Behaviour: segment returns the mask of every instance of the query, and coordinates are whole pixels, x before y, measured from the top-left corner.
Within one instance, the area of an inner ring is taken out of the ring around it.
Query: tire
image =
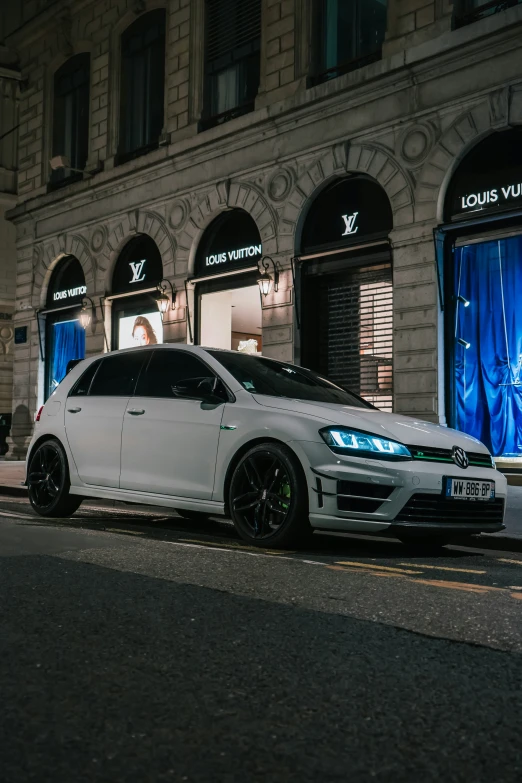
[[[70,484],[68,464],[65,452],[61,444],[57,440],[51,439],[41,443],[31,457],[28,470],[28,492],[31,505],[38,514],[45,517],[69,517],[78,509],[82,501],[81,497],[69,494]]]
[[[405,535],[401,535],[397,537],[405,546],[418,551],[424,551],[428,552],[438,550],[451,543],[450,539],[443,536],[432,535],[428,536],[423,536],[419,535],[415,536]]]
[[[228,503],[232,520],[237,531],[242,538],[255,546],[275,548],[283,548],[301,543],[312,534],[308,516],[308,491],[304,472],[300,463],[292,451],[282,444],[268,442],[253,447],[243,456],[234,470],[230,484]]]
[[[209,516],[207,513],[189,510],[181,509],[175,509],[176,513],[183,518],[189,520],[197,522],[204,522],[209,520]]]

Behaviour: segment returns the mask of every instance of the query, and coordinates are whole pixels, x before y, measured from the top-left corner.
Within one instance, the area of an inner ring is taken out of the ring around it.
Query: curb
[[[454,545],[469,548],[485,549],[499,551],[506,551],[522,553],[522,536],[519,538],[514,538],[507,535],[497,534],[479,534],[479,535],[464,539],[455,538]],[[22,485],[0,485],[0,496],[21,497],[27,497],[28,491],[26,487]],[[379,541],[380,536],[375,538]],[[385,535],[381,538],[388,538]]]

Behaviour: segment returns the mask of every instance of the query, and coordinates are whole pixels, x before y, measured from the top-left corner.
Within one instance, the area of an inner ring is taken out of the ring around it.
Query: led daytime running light
[[[322,437],[330,448],[337,452],[351,453],[360,456],[372,456],[383,459],[390,458],[411,459],[412,455],[406,446],[395,441],[379,437],[373,434],[341,427],[332,427],[319,431]]]

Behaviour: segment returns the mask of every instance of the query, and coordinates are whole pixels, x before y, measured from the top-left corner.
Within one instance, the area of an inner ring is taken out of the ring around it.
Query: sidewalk
[[[487,538],[498,538],[514,540],[522,547],[522,486],[508,486],[508,505],[505,523],[507,528],[500,533],[490,534]],[[0,495],[16,495],[25,496],[28,490],[21,484],[25,479],[25,462],[21,461],[13,462],[0,459]]]

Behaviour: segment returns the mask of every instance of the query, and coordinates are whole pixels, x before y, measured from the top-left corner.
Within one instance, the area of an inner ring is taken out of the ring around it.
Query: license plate
[[[458,500],[491,501],[495,499],[495,482],[482,480],[464,479],[449,477],[445,477],[445,497],[448,499]]]

